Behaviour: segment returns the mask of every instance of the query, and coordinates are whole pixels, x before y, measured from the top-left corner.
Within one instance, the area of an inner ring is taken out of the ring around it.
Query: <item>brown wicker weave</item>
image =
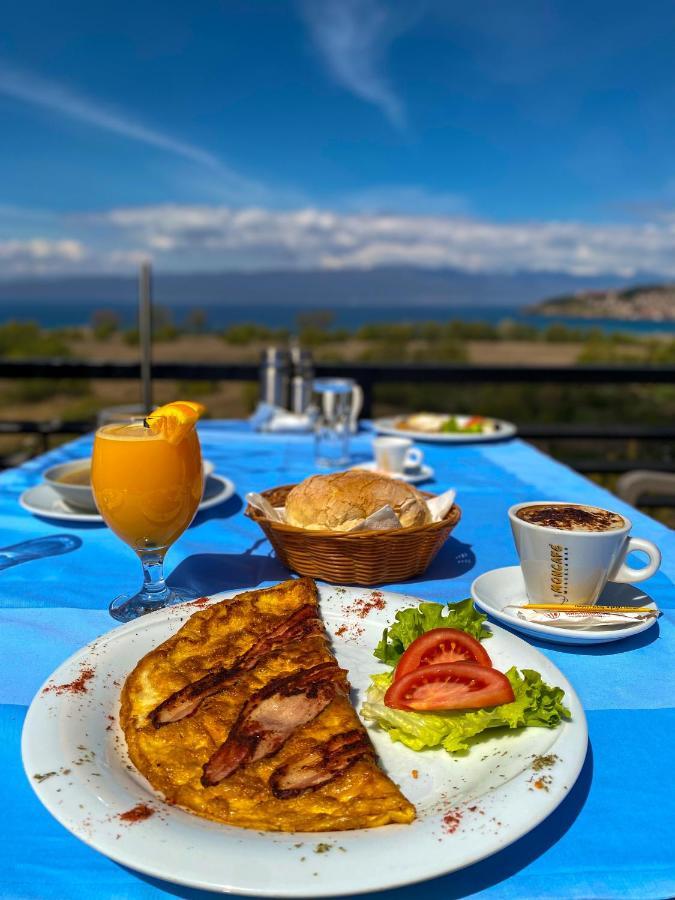
[[[460,508],[454,504],[441,522],[399,529],[366,532],[344,533],[308,530],[270,521],[258,510],[248,505],[246,515],[257,522],[268,538],[281,562],[295,572],[333,583],[369,586],[406,580],[425,571],[459,520],[461,513]],[[284,507],[287,494],[296,485],[284,485],[261,493],[275,507]],[[427,498],[434,495],[422,492]]]

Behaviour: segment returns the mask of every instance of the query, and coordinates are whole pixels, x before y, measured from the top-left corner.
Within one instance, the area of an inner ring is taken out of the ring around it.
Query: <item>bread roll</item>
[[[393,508],[403,527],[423,525],[431,520],[424,497],[413,487],[402,481],[366,471],[353,470],[332,474],[311,476],[293,488],[287,496],[285,509],[287,524],[311,530],[349,531],[379,509],[388,504]]]

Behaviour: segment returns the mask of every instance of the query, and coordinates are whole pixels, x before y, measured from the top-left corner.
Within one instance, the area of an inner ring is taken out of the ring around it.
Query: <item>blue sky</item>
[[[247,2],[40,2],[4,3],[0,47],[0,266],[2,276],[122,270],[148,255],[165,269],[368,266],[398,263],[483,270],[533,269],[591,273],[675,275],[675,3],[520,0],[399,0],[251,0]]]

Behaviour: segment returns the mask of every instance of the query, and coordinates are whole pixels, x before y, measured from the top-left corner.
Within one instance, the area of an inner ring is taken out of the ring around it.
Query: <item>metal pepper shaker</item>
[[[290,357],[287,351],[274,347],[268,347],[263,352],[261,357],[259,381],[260,385],[260,401],[282,408],[288,408],[289,398]]]

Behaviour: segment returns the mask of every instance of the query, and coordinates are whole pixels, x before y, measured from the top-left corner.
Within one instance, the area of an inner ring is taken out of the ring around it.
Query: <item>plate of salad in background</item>
[[[504,440],[514,436],[518,430],[515,425],[507,421],[478,415],[422,412],[412,414],[374,419],[374,428],[377,433],[389,435],[405,436],[417,441],[427,441],[444,443],[488,441]]]

